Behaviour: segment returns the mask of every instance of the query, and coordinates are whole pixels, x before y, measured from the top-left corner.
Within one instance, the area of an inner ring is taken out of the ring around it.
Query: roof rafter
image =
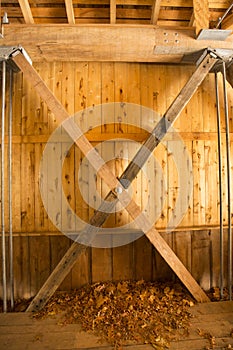
[[[110,22],[111,24],[115,24],[116,22],[116,0],[110,0]]]
[[[232,14],[225,18],[222,23],[221,26],[222,29],[233,29],[233,12]]]
[[[154,0],[152,8],[151,23],[154,25],[156,25],[158,20],[159,15],[160,7],[161,0]]]
[[[189,27],[191,27],[195,25],[194,18],[194,13],[193,11],[189,22]]]
[[[19,2],[20,7],[23,14],[24,19],[26,24],[34,24],[34,20],[31,10],[30,5],[28,0],[18,0]]]
[[[210,18],[209,9],[209,0],[193,0],[193,10],[194,20],[196,28],[196,34],[197,36],[202,29],[208,29],[209,27],[209,16]]]
[[[65,0],[65,4],[67,16],[68,22],[70,24],[75,24],[75,18],[74,13],[73,4],[72,0]]]

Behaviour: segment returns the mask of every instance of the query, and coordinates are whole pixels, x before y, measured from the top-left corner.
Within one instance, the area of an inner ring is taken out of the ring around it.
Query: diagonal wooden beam
[[[72,0],[65,0],[65,4],[67,16],[68,22],[70,24],[75,24],[75,18],[74,13],[73,4]]]
[[[195,72],[154,130],[151,136],[149,137],[144,146],[149,147],[147,152],[143,146],[134,159],[137,157],[147,159],[150,153],[149,151],[158,145],[165,134],[178,115],[188,102],[209,71],[215,63],[214,59],[208,56],[204,60]],[[152,243],[164,258],[184,284],[198,301],[208,301],[207,297],[200,287],[163,239],[154,228],[150,229],[150,224],[142,214],[135,203],[132,201],[126,207],[130,215],[134,217],[139,226],[146,234]],[[68,251],[39,292],[30,305],[27,311],[39,310],[48,300],[57,288],[66,275],[70,270],[80,254],[86,247],[81,246],[74,242]],[[52,111],[61,112],[64,117],[64,109],[42,81],[35,70],[26,61],[22,55],[16,55],[13,59],[25,74],[26,78],[30,79],[36,90],[41,93],[41,97],[46,101]],[[140,163],[136,167],[132,160],[132,168],[128,167],[121,178],[134,178],[141,168]],[[104,214],[99,211],[91,220],[92,225],[100,226],[105,220],[108,214]],[[128,200],[126,191],[122,191],[124,192],[119,196],[119,200],[124,203],[125,199]],[[116,198],[116,194],[110,191],[109,198]],[[93,226],[92,231],[97,229]],[[128,170],[128,176],[126,176]]]
[[[28,0],[18,0],[20,5],[21,10],[23,14],[24,19],[26,24],[34,24],[34,20],[32,14],[29,2]]]
[[[202,29],[208,29],[209,27],[209,16],[210,18],[209,9],[209,0],[193,0],[193,10],[194,20],[196,28],[196,36],[198,36],[198,35]]]
[[[159,17],[159,13],[160,9],[161,0],[154,0],[153,3],[152,7],[151,22],[154,25],[156,25]]]
[[[41,97],[47,104],[49,108],[54,114],[58,120],[59,124],[63,123],[70,116],[64,107],[53,94],[51,90],[47,86],[35,70],[24,56],[20,51],[16,51],[12,58],[16,65],[21,69],[25,76],[32,84],[35,89]],[[119,186],[122,187],[117,179],[110,169],[105,163],[98,153],[94,149],[91,144],[83,134],[76,124],[66,123],[62,125],[63,127],[71,138],[73,139],[75,143],[86,156],[89,161],[98,169],[98,173],[105,182],[109,187],[110,189],[114,189]]]

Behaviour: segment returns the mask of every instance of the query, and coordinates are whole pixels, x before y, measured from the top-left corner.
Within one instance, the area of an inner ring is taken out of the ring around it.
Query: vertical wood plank
[[[183,232],[174,232],[173,235],[173,245],[174,251],[178,257],[187,269],[191,272],[192,262],[192,253],[191,238],[192,232],[190,231],[185,231]]]
[[[158,252],[153,248],[153,280],[166,281],[171,281],[174,277],[175,276],[172,270]],[[161,233],[161,235],[170,247],[173,247],[173,240],[172,233]]]
[[[49,237],[41,236],[39,237],[29,237],[30,262],[30,283],[31,295],[35,295],[46,280],[49,276],[50,272],[50,252]]]
[[[49,160],[48,168],[48,172],[50,180],[49,184],[47,184],[47,191],[50,195],[48,199],[48,211],[50,214],[51,220],[49,220],[49,231],[57,231],[56,225],[61,227],[61,223],[62,209],[61,205],[60,205],[58,213],[55,209],[55,203],[59,200],[61,204],[61,193],[62,179],[58,175],[57,171],[58,167],[62,168],[61,160],[62,152],[62,147],[60,142],[58,142],[53,144],[50,150],[51,154],[51,158]]]
[[[141,105],[148,107],[151,107],[150,95],[149,84],[148,79],[149,81],[149,73],[150,65],[145,63],[141,63],[143,64],[140,64],[140,101]]]
[[[14,237],[14,252],[13,250],[14,258],[14,290],[15,298],[24,298],[26,299],[31,297],[30,278],[30,263],[29,242],[29,238],[20,236],[18,237]]]
[[[168,207],[167,203],[168,199],[168,185],[167,181],[168,177],[167,160],[167,151],[166,144],[159,144],[155,151],[155,156],[158,163],[155,169],[156,173],[155,182],[156,189],[155,193],[156,207],[158,208],[158,212],[160,212],[160,215],[156,223],[156,227],[159,228],[165,228],[168,222],[167,207]]]
[[[209,141],[205,141],[205,178],[206,188],[205,186],[206,191],[205,195],[206,199],[205,202],[205,206],[206,224],[217,225],[219,221],[218,220],[218,213],[217,209],[218,197],[218,189],[216,185],[217,183],[217,175],[218,171],[217,162],[217,151],[215,147],[216,142]]]
[[[107,281],[112,279],[112,248],[96,248],[92,248],[92,282],[101,281]],[[110,160],[114,155],[114,141],[108,141],[107,145],[102,144],[101,151],[101,156],[105,161],[110,155]],[[104,199],[109,190],[108,186],[97,176],[96,190],[103,199]],[[110,214],[109,218],[106,221],[103,226],[113,228],[115,227],[115,214]],[[110,233],[109,236],[105,237],[106,245],[112,246],[112,238]],[[115,171],[114,160],[107,162],[110,168]]]
[[[75,145],[75,185],[76,183],[75,190],[75,212],[84,222],[88,222],[89,212],[88,206],[84,199],[85,198],[89,199],[88,184],[88,174],[89,170],[88,167],[88,163],[83,164],[81,170],[79,170],[80,165],[83,160],[83,157],[80,150]],[[72,288],[78,288],[86,284],[91,282],[91,249],[89,248],[84,252],[82,253],[78,260],[75,264],[71,272],[72,276]],[[76,226],[76,230],[80,230],[80,228]]]
[[[51,83],[51,89],[56,97],[57,97],[59,101],[62,101],[62,81],[63,67],[62,62],[54,62],[51,68],[51,76],[50,81],[51,79],[50,85]],[[56,116],[53,115],[48,109],[48,120],[49,126],[48,124],[49,129],[49,133],[51,133],[56,129],[58,125],[58,121],[56,120]]]
[[[220,285],[220,234],[219,229],[212,229],[210,233],[211,243],[211,248],[210,275],[210,287],[219,287]],[[226,278],[225,279],[224,283],[225,287],[227,285]],[[227,259],[226,257],[225,262],[227,265]],[[225,272],[224,275],[226,275]],[[224,276],[223,279],[224,281]]]
[[[45,209],[41,198],[40,187],[39,177],[40,167],[41,158],[43,155],[44,145],[41,143],[35,143],[35,194],[34,192],[35,198],[35,230],[38,231],[48,231],[49,225],[48,215]]]
[[[192,265],[191,269],[192,275],[204,290],[209,290],[210,288],[210,238],[209,231],[194,231],[192,234]]]
[[[149,78],[149,84],[150,100],[153,103],[150,102],[150,107],[156,112],[162,116],[165,112],[167,109],[167,83],[165,79],[166,75],[166,70],[165,66],[151,65],[149,67],[149,75],[148,80]]]
[[[22,106],[23,86],[23,77],[22,73],[18,73],[13,75],[13,93],[12,108],[13,112],[12,117],[12,134],[15,135],[19,135],[21,134],[22,114]]]
[[[174,124],[175,129],[178,129],[178,131],[183,132],[190,132],[192,129],[192,115],[190,111],[190,106],[192,105],[193,101],[193,97],[192,97],[187,106],[184,108],[176,122]],[[179,69],[179,78],[176,79],[179,80],[180,84],[180,91],[189,79],[192,73],[192,68],[183,66],[181,66],[176,69]]]
[[[205,79],[200,87],[202,95],[203,112],[203,116],[204,132],[217,132],[217,116],[216,112],[215,91],[215,87],[214,74],[209,74]]]
[[[101,103],[114,103],[115,101],[115,78],[114,74],[115,70],[115,63],[109,62],[103,62],[101,65],[101,83],[102,81],[101,90]],[[106,107],[102,113],[102,125],[101,132],[106,133],[113,133],[115,129],[114,124],[109,124],[109,118],[108,113],[103,113],[106,109]],[[115,120],[113,115],[111,119]],[[111,107],[111,112],[113,112],[112,109]]]
[[[203,107],[201,91],[201,87],[200,86],[193,96],[190,102],[192,102],[191,103],[187,105],[188,114],[190,114],[191,118],[191,131],[194,132],[202,132],[203,130],[204,123],[203,116]]]
[[[115,102],[121,102],[121,110],[119,114],[115,115],[115,124],[116,122],[115,128],[115,132],[120,133],[126,133],[128,129],[127,125],[124,125],[125,106],[124,103],[129,101],[128,100],[128,64],[126,63],[121,63],[115,62],[115,70],[114,74],[115,78]]]
[[[133,63],[129,65],[128,66],[128,88],[129,86],[128,91],[127,101],[138,105],[140,104],[140,87],[141,89],[140,80],[140,67],[138,63]],[[130,112],[131,113],[128,113],[127,119],[130,124],[128,127],[128,133],[136,133],[140,132],[140,120],[136,120],[134,113]],[[136,123],[138,127],[138,128],[133,127]]]
[[[56,236],[51,236],[49,237],[50,243],[50,257],[51,271],[56,267],[58,263],[67,251],[70,246],[70,239],[63,235],[60,235]],[[71,289],[71,273],[69,273],[63,281],[59,287],[59,290],[66,291],[67,291]]]
[[[37,98],[35,102],[33,102],[37,104],[35,105],[34,120],[34,134],[36,135],[47,134],[48,132],[48,117],[50,116],[49,111],[47,105],[37,94]],[[35,64],[35,67],[38,73],[45,82],[51,89],[52,87],[50,84],[50,69],[51,63],[44,63],[43,67],[39,63]]]
[[[166,110],[170,106],[175,99],[176,97],[179,93],[181,89],[180,82],[180,71],[178,67],[171,65],[167,65],[165,68],[165,76],[166,106]],[[174,127],[179,130],[180,123],[180,119],[178,117],[175,123]]]
[[[68,146],[66,143],[62,143],[62,154],[66,157],[63,164],[62,175],[62,188],[65,195],[66,201],[65,203],[62,203],[62,229],[67,232],[72,232],[75,228],[75,224],[74,219],[72,213],[72,209],[75,209],[75,194],[74,190],[75,184],[75,174],[74,163],[75,159],[74,152],[74,146],[68,150]]]
[[[133,267],[134,263],[134,254],[133,243],[131,243],[126,245],[113,248],[113,279],[115,280],[126,279],[130,279],[134,278],[134,271]],[[124,158],[128,159],[128,146],[126,142],[118,141],[115,144],[115,149],[116,159],[115,166],[116,176],[121,175],[127,163]],[[116,210],[118,210],[116,214],[116,226],[119,227],[129,222],[129,217],[125,210],[120,210],[120,203],[116,205]],[[114,237],[114,242],[117,242],[118,237]],[[119,238],[119,239],[121,243],[121,238]]]
[[[193,168],[194,184],[193,207],[194,210],[193,215],[193,222],[196,226],[205,224],[205,186],[206,188],[205,179],[205,170],[204,147],[204,142],[202,141],[193,141]]]
[[[146,236],[143,236],[134,242],[134,249],[135,271],[135,278],[136,280],[140,280],[151,281],[152,279],[152,263],[153,265],[152,256],[152,246],[150,242]]]
[[[167,213],[168,217],[167,220],[171,223],[172,227],[174,222],[175,224],[176,218],[176,217],[180,215],[181,207],[178,207],[177,205],[178,196],[181,195],[181,185],[179,182],[179,173],[181,176],[181,173],[180,169],[177,169],[177,165],[175,162],[176,155],[179,147],[179,141],[168,141],[167,143],[168,153],[167,162],[168,172],[168,176],[167,180],[168,184],[168,197],[167,206],[168,204]]]
[[[101,102],[101,63],[97,62],[90,62],[88,65],[88,90],[87,101],[87,105],[92,108],[89,113],[88,118],[88,128],[92,126],[93,113],[95,112],[95,106],[99,105]],[[101,119],[101,115],[95,115],[95,122],[99,124],[100,126],[96,128],[96,132],[101,132]]]
[[[181,190],[182,202],[182,206],[187,208],[186,212],[179,226],[182,227],[182,226],[187,227],[192,227],[193,225],[193,210],[194,212],[193,206],[194,202],[193,201],[193,190],[194,192],[193,185],[193,175],[192,154],[193,150],[192,145],[192,141],[185,141],[184,151],[188,153],[189,157],[188,165],[183,163],[182,162],[182,166],[180,170],[181,174],[185,171],[187,171],[192,168],[192,173],[190,174],[190,178],[187,182],[183,182],[181,179]],[[188,197],[185,197],[182,191],[187,189]],[[190,189],[190,193],[189,191],[188,189]]]
[[[61,101],[63,105],[66,109],[69,114],[72,115],[74,114],[74,88],[75,84],[74,79],[74,63],[72,62],[63,62],[62,67],[62,99]]]
[[[35,150],[33,144],[22,144],[21,151],[22,149],[21,166],[21,221],[21,225],[22,231],[29,232],[33,232],[35,228],[35,219],[34,221],[35,209],[34,195],[35,185]]]
[[[75,111],[77,112],[83,110],[87,107],[88,81],[88,63],[86,62],[76,62],[75,65]]]
[[[22,145],[14,143],[12,149],[12,192],[14,196],[14,200],[12,202],[12,217],[13,219],[12,224],[12,228],[13,232],[18,231],[19,233],[22,229],[21,224],[21,194],[22,196],[21,187],[21,146]]]

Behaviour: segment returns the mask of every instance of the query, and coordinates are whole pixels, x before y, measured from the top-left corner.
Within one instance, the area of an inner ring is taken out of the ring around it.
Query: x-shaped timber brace
[[[68,123],[64,122],[69,116],[66,110],[53,94],[23,54],[20,49],[13,53],[11,59],[21,70],[26,78],[30,81],[41,98],[47,103],[48,107],[55,116],[59,123],[63,123],[63,127],[76,144],[98,172],[100,176],[110,188],[110,191],[103,202],[90,220],[90,225],[81,233],[88,237],[88,234],[96,233],[110,214],[111,210],[116,204],[116,199],[120,201],[139,227],[145,234],[156,249],[192,295],[199,302],[208,302],[209,298],[159,233],[150,223],[146,216],[142,213],[140,208],[129,195],[126,190],[150,155],[158,145],[167,132],[191,98],[199,86],[216,63],[218,57],[212,54],[212,50],[207,50],[204,56],[195,71],[171,105],[155,127],[151,134],[137,153],[119,179],[113,174],[107,165],[90,143],[76,124],[69,121]],[[75,264],[78,258],[86,249],[87,245],[81,245],[74,241],[74,242],[48,278],[28,307],[27,311],[36,311],[41,309],[45,305]]]

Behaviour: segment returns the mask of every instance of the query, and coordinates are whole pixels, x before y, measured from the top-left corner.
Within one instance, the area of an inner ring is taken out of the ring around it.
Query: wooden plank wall
[[[20,73],[14,75],[13,120],[13,210],[15,297],[30,297],[35,294],[71,244],[70,240],[59,232],[49,219],[44,209],[39,190],[39,166],[42,153],[48,138],[58,125],[56,118],[38,96],[28,82]],[[219,233],[218,229],[219,217],[217,134],[214,88],[214,75],[209,75],[180,116],[175,125],[182,138],[193,162],[193,192],[186,215],[175,232],[162,234],[197,280],[206,289],[219,284]],[[46,62],[34,64],[36,69],[71,115],[87,107],[109,102],[131,102],[151,108],[161,114],[165,112],[193,71],[193,67],[131,63]],[[138,279],[175,279],[174,275],[153,248],[147,238],[143,237],[128,245],[111,249],[88,248],[62,284],[60,289],[76,288],[84,284],[101,280]],[[173,209],[177,193],[183,189],[178,181],[176,167],[168,150],[170,140],[159,146],[155,153],[156,164],[151,160],[147,165],[147,172],[154,174],[151,178],[154,194],[150,192],[151,198],[150,205],[161,214],[156,224],[159,230],[165,227],[169,216]],[[63,169],[63,188],[71,206],[86,221],[94,212],[83,202],[80,190],[76,185],[80,177],[78,173],[82,155],[76,147],[72,147],[66,158]],[[138,128],[124,125],[118,121],[111,126],[103,116],[102,125],[92,137],[93,143],[101,141],[101,131],[104,135],[118,133],[131,136],[140,142],[143,138]],[[128,161],[120,157],[132,159],[136,147],[129,142],[111,141],[106,152],[116,149],[119,158],[109,163],[116,175],[120,175]],[[148,183],[145,175],[139,174],[134,184],[135,199],[142,208],[148,199]],[[80,185],[87,196],[93,196],[95,189],[89,185],[89,173],[88,166],[82,168]],[[107,226],[120,226],[130,220],[126,211],[119,211],[108,220]],[[227,224],[226,158],[224,154],[223,161],[223,187],[224,223]],[[233,94],[229,86],[230,120],[230,131],[233,132]],[[103,194],[107,193],[107,188],[101,181],[97,181],[98,191]],[[222,144],[225,151],[224,121],[222,122]],[[91,122],[83,118],[84,128]],[[227,235],[225,231],[225,246],[227,243]],[[51,176],[56,176],[50,167]],[[9,216],[6,209],[6,223]],[[156,166],[162,170],[156,172]],[[70,220],[65,215],[63,220]]]

